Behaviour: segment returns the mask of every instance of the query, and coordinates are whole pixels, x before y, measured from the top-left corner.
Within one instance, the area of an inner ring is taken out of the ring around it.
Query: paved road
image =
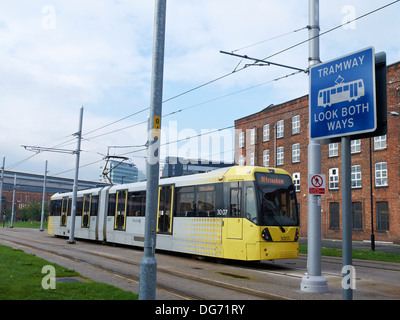
[[[328,280],[329,293],[320,295],[305,293],[300,291],[301,280],[306,271],[307,262],[306,255],[301,255],[299,259],[268,261],[257,263],[224,263],[220,264],[204,259],[191,259],[186,256],[178,256],[160,252],[156,255],[158,266],[157,282],[162,286],[158,291],[157,298],[171,300],[193,298],[217,300],[221,299],[233,301],[260,298],[258,299],[282,298],[304,300],[342,300],[341,277],[341,258],[322,257],[322,274]],[[95,242],[83,241],[78,240],[75,245],[67,245],[65,239],[54,237],[36,230],[15,228],[0,228],[0,243],[6,245],[17,247],[69,268],[77,270],[81,274],[96,281],[106,282],[124,289],[138,292],[138,276],[140,262],[143,254],[142,250],[129,247],[115,247],[101,245]],[[357,288],[354,294],[354,299],[400,299],[400,264],[365,261],[353,261],[357,272]],[[338,243],[328,242],[331,246]],[[235,290],[240,288],[245,289],[240,291]]]

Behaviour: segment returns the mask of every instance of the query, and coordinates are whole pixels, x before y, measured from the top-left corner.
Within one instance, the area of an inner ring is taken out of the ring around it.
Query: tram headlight
[[[264,228],[261,233],[261,237],[265,240],[269,242],[272,241],[273,241],[269,231],[268,228]]]

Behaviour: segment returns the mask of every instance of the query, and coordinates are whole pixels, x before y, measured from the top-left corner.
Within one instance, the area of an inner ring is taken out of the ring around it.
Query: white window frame
[[[265,167],[269,167],[270,165],[270,163],[269,150],[264,150],[263,153],[263,166]]]
[[[337,157],[338,155],[338,143],[330,143],[329,146],[329,156],[327,157]]]
[[[240,132],[239,135],[238,144],[239,142],[239,148],[244,148],[245,136],[245,132]]]
[[[278,147],[277,150],[277,166],[280,165],[284,165],[284,147],[282,146],[283,147]]]
[[[254,145],[255,143],[255,138],[256,128],[252,128],[250,134],[250,145]]]
[[[269,124],[265,124],[263,127],[263,139],[264,143],[265,141],[269,141],[270,137],[270,131]]]
[[[251,154],[250,152],[250,166],[254,166],[255,164],[255,156],[253,151]]]
[[[300,143],[297,143],[292,145],[292,163],[299,163],[300,161]]]
[[[360,153],[361,151],[361,139],[357,139],[355,140],[351,140],[351,154]]]
[[[293,117],[292,118],[292,135],[299,134],[300,134],[300,117],[301,116],[297,115]]]
[[[332,190],[338,190],[339,188],[339,172],[338,168],[330,168],[329,171],[329,189]]]
[[[352,166],[351,167],[351,185],[353,189],[356,188],[361,188],[362,186],[361,166],[362,165],[354,165]]]
[[[245,157],[242,155],[239,156],[238,165],[240,166],[244,166],[245,164]]]
[[[387,162],[379,162],[375,164],[375,186],[378,187],[383,187],[388,186],[388,175]]]
[[[300,172],[295,172],[297,173],[293,173],[293,178],[295,189],[296,192],[300,192]]]
[[[383,150],[387,148],[387,140],[386,135],[381,135],[383,136],[378,136],[374,137],[374,150]]]
[[[279,120],[277,123],[277,136],[278,140],[279,138],[283,138],[284,136],[284,120]]]

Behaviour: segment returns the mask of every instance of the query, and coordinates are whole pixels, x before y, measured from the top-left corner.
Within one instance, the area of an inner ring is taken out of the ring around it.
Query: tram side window
[[[142,191],[143,192],[129,192],[128,197],[128,202],[127,215],[130,216],[145,216],[146,195],[146,193]]]
[[[230,216],[233,217],[240,217],[241,215],[241,189],[237,188],[231,188],[230,191]]]
[[[177,205],[176,216],[179,217],[191,217],[195,216],[195,200],[194,187],[184,187],[182,188],[177,189]]]
[[[113,216],[115,215],[116,203],[116,194],[111,194],[109,195],[108,206],[108,216]]]
[[[50,205],[50,216],[59,216],[61,215],[61,211],[62,201],[61,199],[59,200],[51,200]]]
[[[72,198],[68,198],[68,214],[66,215],[71,216],[72,204]]]
[[[117,211],[122,212],[124,212],[126,208],[125,206],[126,202],[126,196],[127,192],[125,191],[120,191],[118,197]]]
[[[214,189],[214,186],[200,186],[197,195],[197,216],[202,217],[215,217],[216,215],[215,204],[216,197],[216,193]]]
[[[76,216],[82,216],[83,204],[83,197],[78,197],[76,203]]]
[[[254,187],[247,187],[246,190],[246,218],[251,221],[255,223],[257,223],[257,210],[256,197],[254,189]]]
[[[90,215],[93,216],[97,216],[98,210],[98,196],[96,196],[92,195],[91,200],[91,210]]]

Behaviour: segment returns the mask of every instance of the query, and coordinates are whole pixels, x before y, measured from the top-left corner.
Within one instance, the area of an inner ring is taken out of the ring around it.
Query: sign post
[[[351,204],[352,200],[351,193],[351,136],[372,133],[377,130],[377,115],[375,73],[375,55],[373,46],[327,62],[312,67],[310,71],[310,106],[309,110],[310,128],[310,139],[322,139],[341,138],[342,156],[342,242],[343,258],[342,262],[343,270],[352,270],[352,231]],[[351,301],[353,294],[353,284],[343,286],[343,299]],[[310,180],[309,184],[318,189],[319,182],[315,180],[315,175],[314,180]],[[343,271],[342,276],[344,281],[353,276]]]
[[[302,279],[300,287],[301,291],[315,293],[324,293],[328,292],[327,280],[322,276],[321,269],[321,206],[320,195],[309,194],[307,201],[307,243],[308,247],[307,264],[307,273]],[[320,63],[319,40],[319,0],[309,0],[309,68],[318,66]],[[308,154],[308,173],[321,174],[321,144],[319,140],[313,139],[309,135]],[[311,108],[310,99],[309,97],[309,108]],[[311,94],[311,86],[310,88],[310,96]]]

